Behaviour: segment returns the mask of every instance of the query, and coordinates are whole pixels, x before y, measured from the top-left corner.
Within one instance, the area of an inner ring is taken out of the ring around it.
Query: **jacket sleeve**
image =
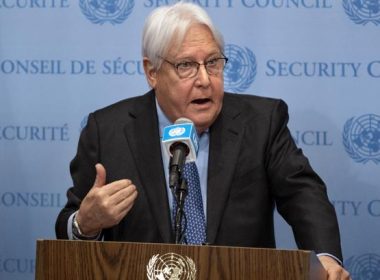
[[[287,126],[288,120],[288,113],[287,106],[283,101],[279,101],[271,113],[270,130],[266,156],[266,164],[270,181],[271,188],[274,195],[277,209],[280,214],[292,228],[297,245],[301,249],[312,250],[318,253],[328,253],[333,255],[342,260],[339,229],[336,214],[334,208],[328,198],[325,184],[322,180],[314,171],[310,165],[308,160],[300,149],[296,145]]]
[[[94,182],[96,174],[95,165],[96,163],[100,162],[99,153],[99,141],[97,124],[93,113],[88,116],[88,122],[81,134],[79,141],[76,155],[70,165],[70,171],[73,182],[73,186],[67,190],[67,202],[63,209],[60,212],[57,218],[55,228],[57,239],[68,239],[67,228],[69,216],[79,209],[81,202],[91,188]]]

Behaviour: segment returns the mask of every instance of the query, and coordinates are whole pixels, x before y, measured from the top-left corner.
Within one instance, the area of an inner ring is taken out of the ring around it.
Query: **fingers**
[[[115,207],[116,211],[121,212],[127,211],[128,212],[132,207],[136,198],[137,198],[138,193],[135,186],[133,185],[131,185],[131,186],[124,190],[123,189],[123,193],[119,198],[119,199],[117,203],[115,203]]]
[[[101,194],[102,193],[103,195],[107,195],[109,196],[114,194],[127,187],[133,183],[129,180],[127,179],[123,179],[121,180],[115,181],[107,185],[107,188],[102,188]],[[96,176],[93,187],[98,188],[102,187],[106,185],[106,171],[104,167],[101,163],[97,163],[95,166],[96,172]]]
[[[133,206],[138,194],[136,188],[133,184],[126,186],[123,184],[116,184],[125,181],[131,181],[127,180],[121,180],[113,183],[117,187],[121,187],[123,188],[116,192],[111,195],[102,196],[102,199],[96,203],[96,209],[91,213],[96,215],[96,223],[100,224],[102,228],[107,228],[115,225],[119,223],[121,219],[125,217]],[[102,190],[105,188],[112,188],[111,184],[106,186]]]
[[[77,220],[83,227],[83,233],[99,231],[103,228],[107,228],[118,224],[127,214],[133,206],[134,202],[138,195],[135,185],[132,184],[131,180],[125,179],[114,181],[106,185],[106,170],[102,164],[99,163],[95,165],[96,171],[96,177],[92,188],[82,202],[77,215]]]
[[[103,188],[102,191],[109,196],[111,196],[130,186],[133,186],[134,190],[135,188],[135,187],[130,180],[126,179],[122,179],[122,180],[115,181],[106,185],[106,188]]]
[[[125,201],[129,201],[128,199],[129,197],[137,195],[137,191],[135,185],[134,185],[128,180],[129,182],[118,185],[117,185],[112,193],[109,198],[109,203],[113,205],[118,206],[119,204],[123,204],[121,206],[127,202]],[[119,189],[116,191],[114,190]]]
[[[350,274],[334,259],[331,257],[324,255],[325,256],[320,256],[318,257],[326,271],[328,275],[328,280],[351,280]]]
[[[134,202],[138,195],[135,185],[134,185],[128,180],[130,184],[126,186],[124,184],[124,187],[109,197],[108,204],[113,205],[112,208],[112,216],[114,216],[118,221],[119,222],[130,210],[134,204]],[[121,180],[124,181],[126,180]]]
[[[352,279],[348,271],[346,270],[344,270],[342,274],[342,279],[348,280],[352,280]]]
[[[96,196],[97,203],[100,209],[103,209],[103,211],[108,210],[108,213],[118,211],[116,210],[123,211],[126,207],[133,202],[137,195],[137,191],[135,185],[133,185],[131,181],[127,179],[123,179],[121,180],[115,181],[100,188],[93,194]]]
[[[133,193],[116,206],[114,210],[116,214],[114,216],[117,221],[117,223],[119,223],[121,219],[125,217],[132,208],[136,199],[138,195],[137,191],[134,191]]]
[[[340,271],[338,271],[334,269],[329,269],[331,270],[327,270],[328,276],[328,280],[340,280],[341,278],[342,272]]]
[[[350,274],[344,269],[341,267],[339,268],[331,269],[327,270],[328,276],[328,280],[351,280]]]
[[[95,181],[93,187],[101,187],[105,185],[106,181],[106,171],[103,165],[99,163],[95,165],[96,171],[96,176]]]

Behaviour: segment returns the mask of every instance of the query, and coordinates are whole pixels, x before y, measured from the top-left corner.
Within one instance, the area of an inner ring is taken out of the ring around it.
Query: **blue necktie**
[[[185,235],[186,237],[187,244],[203,244],[206,240],[206,231],[205,218],[203,208],[202,196],[201,192],[199,175],[195,162],[191,162],[185,164],[183,171],[183,177],[187,180],[188,188],[188,194],[185,203],[184,209],[186,217],[186,222],[187,222]],[[176,212],[176,200],[173,201],[174,206],[173,208],[175,214]]]

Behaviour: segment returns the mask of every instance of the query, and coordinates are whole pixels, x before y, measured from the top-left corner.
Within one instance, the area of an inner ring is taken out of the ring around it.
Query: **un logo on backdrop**
[[[355,256],[351,257],[344,262],[346,269],[350,272],[352,279],[359,280],[380,280],[380,256],[375,254],[365,254],[360,256],[356,257]]]
[[[376,25],[380,24],[380,0],[343,0],[343,6],[347,15],[349,16],[351,20],[358,24],[362,24],[364,25],[370,22],[374,23]]]
[[[366,163],[372,160],[377,164],[380,163],[380,116],[373,114],[366,114],[355,119],[354,117],[349,119],[344,125],[343,138],[343,143],[346,151],[355,162]]]
[[[225,55],[229,59],[224,71],[224,84],[227,91],[240,92],[244,92],[252,83],[256,75],[256,70],[257,68],[255,55],[250,49],[246,48],[242,48],[236,45],[230,44],[225,46]]]
[[[94,24],[104,24],[105,22],[109,22],[114,25],[115,24],[119,24],[125,21],[132,11],[134,6],[134,0],[80,0],[79,4],[83,14]]]

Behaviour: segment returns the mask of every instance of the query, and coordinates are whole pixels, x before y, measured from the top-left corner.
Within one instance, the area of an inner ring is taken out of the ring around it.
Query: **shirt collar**
[[[155,98],[156,107],[157,111],[158,120],[159,124],[159,128],[160,138],[162,138],[162,133],[165,127],[170,125],[173,124],[167,117],[162,110],[158,103],[157,98]]]

